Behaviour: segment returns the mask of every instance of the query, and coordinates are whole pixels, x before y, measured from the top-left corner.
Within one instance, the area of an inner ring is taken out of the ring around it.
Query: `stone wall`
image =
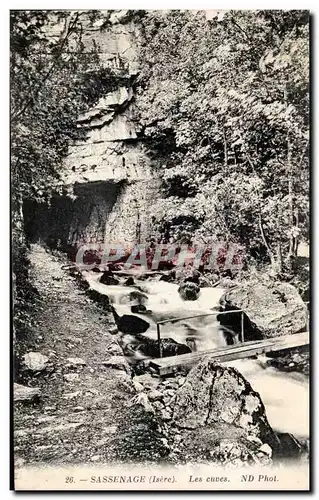
[[[105,243],[114,242],[118,242],[129,246],[135,242],[143,242],[147,238],[152,236],[152,221],[150,213],[150,209],[158,192],[159,187],[159,183],[158,179],[155,178],[143,181],[137,181],[130,183],[124,183],[119,193],[119,195],[111,213],[107,219],[105,231]]]
[[[67,244],[75,247],[85,243],[103,243],[104,239],[104,233],[108,217],[111,212],[116,201],[122,185],[115,183],[106,183],[91,183],[77,186],[76,191],[78,195],[72,206],[72,211],[70,219],[70,225]]]

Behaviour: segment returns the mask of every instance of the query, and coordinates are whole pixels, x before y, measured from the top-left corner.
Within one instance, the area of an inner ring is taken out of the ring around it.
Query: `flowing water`
[[[226,363],[226,365],[237,368],[250,383],[254,390],[259,393],[265,406],[268,419],[273,429],[279,432],[288,432],[293,434],[296,438],[305,439],[309,437],[309,380],[304,374],[289,372],[282,372],[268,365],[266,356],[259,356],[256,360],[244,359]],[[135,286],[127,286],[119,285],[111,286],[102,284],[97,281],[102,274],[87,272],[86,275],[91,287],[100,293],[107,295],[120,316],[124,314],[132,315],[131,306],[138,302],[130,300],[130,293],[138,290],[147,296],[146,306],[148,314],[134,314],[150,323],[150,327],[144,335],[152,339],[157,339],[156,322],[168,319],[175,319],[211,313],[215,310],[224,291],[222,288],[202,288],[197,301],[185,301],[180,298],[177,284],[159,281],[159,276],[155,274],[150,276],[147,280],[139,278],[138,274],[134,276]],[[161,325],[161,338],[171,338],[180,343],[189,345],[193,350],[202,351],[216,347],[227,345],[224,333],[214,315],[200,318],[182,319],[177,322],[171,322]],[[130,361],[143,359],[143,355],[135,351]],[[126,335],[125,340],[128,344],[134,341],[134,336]]]

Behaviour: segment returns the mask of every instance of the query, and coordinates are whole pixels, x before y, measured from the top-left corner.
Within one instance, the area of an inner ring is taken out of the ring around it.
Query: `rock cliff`
[[[84,35],[84,44],[89,47],[94,45],[98,47],[102,63],[118,75],[118,87],[100,99],[96,106],[78,118],[78,125],[86,131],[86,139],[73,144],[65,161],[63,181],[73,195],[74,201],[68,208],[67,216],[69,229],[62,236],[63,243],[76,247],[84,243],[118,242],[128,244],[137,241],[143,241],[151,233],[149,208],[157,194],[158,184],[155,173],[156,169],[148,156],[136,115],[138,107],[134,94],[133,85],[134,79],[138,72],[138,49],[139,29],[132,20],[129,11],[119,11],[110,13],[105,30],[101,31],[99,23],[87,29]]]

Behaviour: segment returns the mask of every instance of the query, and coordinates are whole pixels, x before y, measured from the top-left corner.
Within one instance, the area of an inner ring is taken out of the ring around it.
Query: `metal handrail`
[[[159,353],[159,357],[162,358],[163,356],[162,351],[162,347],[160,333],[160,325],[163,324],[171,322],[172,323],[188,319],[198,318],[210,316],[220,315],[234,313],[241,313],[241,343],[244,343],[244,311],[240,309],[240,310],[236,309],[236,310],[225,311],[219,312],[221,311],[215,311],[211,313],[207,313],[199,315],[194,315],[181,318],[176,318],[163,320],[156,323],[157,329],[157,338]]]
[[[244,312],[244,311],[240,309],[235,309],[237,310],[224,311],[218,312],[220,311],[214,311],[210,313],[201,314],[199,315],[195,315],[179,318],[175,318],[158,321],[157,324],[162,324],[170,322],[175,322],[187,319],[197,318],[209,316],[219,314],[223,315],[222,314],[238,312]]]
[[[194,315],[181,318],[175,318],[158,321],[156,324],[157,328],[157,338],[159,353],[159,357],[162,358],[163,356],[162,351],[162,347],[160,333],[160,325],[171,322],[172,323],[188,319],[198,318],[217,315],[221,315],[235,313],[241,313],[241,332],[240,339],[241,343],[244,343],[244,310],[240,309],[224,311],[214,311],[210,313],[207,313],[199,315]],[[304,301],[305,304],[309,304],[309,301]],[[309,331],[309,326],[308,329]]]

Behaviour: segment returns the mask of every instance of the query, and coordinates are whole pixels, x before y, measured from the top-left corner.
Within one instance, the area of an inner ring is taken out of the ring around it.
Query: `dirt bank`
[[[27,369],[17,374],[17,381],[26,386],[39,388],[41,392],[40,401],[31,403],[17,402],[14,408],[14,429],[16,466],[47,462],[54,464],[107,462],[157,460],[166,453],[160,429],[142,405],[136,404],[136,391],[132,383],[129,368],[114,335],[109,332],[115,326],[109,314],[104,314],[101,308],[89,299],[66,270],[61,269],[66,262],[62,257],[54,256],[39,245],[34,245],[31,252],[32,276],[39,295],[36,299],[35,315],[36,325],[33,329],[32,336],[24,347],[25,352],[37,352],[49,358],[45,368],[38,371]]]

